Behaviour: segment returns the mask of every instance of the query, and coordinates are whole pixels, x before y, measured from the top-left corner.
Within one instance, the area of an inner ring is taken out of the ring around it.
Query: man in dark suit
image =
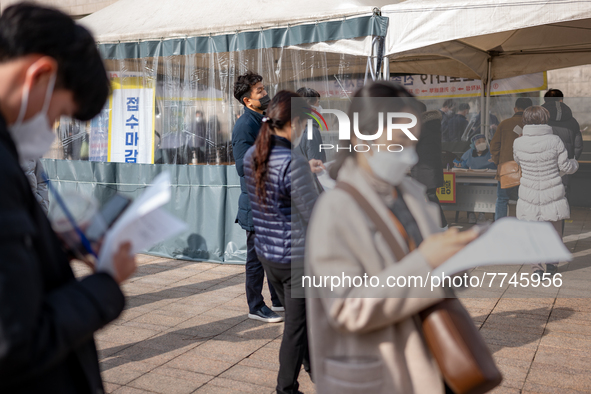
[[[284,310],[272,284],[268,283],[272,301],[271,309],[265,304],[262,293],[264,278],[264,269],[255,251],[255,237],[252,213],[248,195],[244,171],[244,157],[249,148],[254,145],[260,130],[265,111],[270,101],[269,97],[262,82],[261,76],[250,71],[238,77],[234,85],[234,96],[244,107],[244,112],[235,123],[232,133],[232,146],[237,172],[240,178],[241,192],[236,222],[246,231],[247,241],[247,252],[245,268],[246,274],[245,284],[247,301],[249,309],[248,318],[269,323],[283,322],[283,318],[275,312]]]
[[[130,244],[123,245],[113,257],[114,274],[95,273],[81,280],[75,278],[69,264],[69,260],[30,188],[19,162],[41,156],[50,147],[54,137],[50,126],[62,115],[88,121],[100,112],[109,94],[111,85],[91,34],[62,12],[25,3],[5,8],[0,19],[0,169],[0,182],[2,189],[0,196],[0,393],[103,393],[93,333],[116,318],[124,308],[124,297],[118,285],[135,271],[135,258],[129,255]]]

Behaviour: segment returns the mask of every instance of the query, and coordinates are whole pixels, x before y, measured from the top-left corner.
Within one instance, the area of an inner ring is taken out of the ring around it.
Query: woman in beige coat
[[[459,233],[455,228],[441,234],[438,207],[426,200],[425,187],[405,175],[416,162],[415,142],[400,130],[394,130],[390,140],[385,130],[376,140],[357,139],[353,133],[351,153],[337,159],[331,169],[331,175],[339,182],[345,182],[357,189],[387,223],[398,242],[408,255],[398,262],[376,227],[349,193],[339,188],[324,193],[316,204],[307,236],[306,263],[306,276],[314,278],[304,282],[307,294],[307,305],[313,374],[319,394],[387,393],[408,394],[417,393],[438,394],[446,391],[441,375],[421,333],[418,313],[444,298],[447,293],[442,287],[431,291],[430,287],[406,286],[398,278],[422,277],[460,250],[477,236],[473,231]],[[398,112],[419,113],[416,100],[403,88],[386,82],[378,82],[366,86],[357,92],[349,110],[349,117],[352,121],[357,112],[359,133],[373,136],[379,128],[378,113]],[[349,283],[347,277],[365,277],[365,283]],[[404,148],[401,152],[387,152],[388,145],[393,145]],[[419,126],[409,130],[418,138]],[[343,285],[330,287],[338,282],[333,277],[342,279]],[[363,152],[365,143],[371,147],[368,152]],[[398,123],[409,123],[407,118]]]

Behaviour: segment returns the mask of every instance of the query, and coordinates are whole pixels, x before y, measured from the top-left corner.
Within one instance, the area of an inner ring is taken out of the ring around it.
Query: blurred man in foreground
[[[71,116],[81,120],[89,120],[100,112],[110,92],[109,80],[93,39],[89,32],[60,11],[23,3],[5,9],[0,19],[0,168],[0,182],[2,189],[0,196],[0,393],[104,393],[102,385],[93,333],[119,316],[124,306],[124,296],[118,285],[133,273],[136,266],[134,257],[129,254],[130,244],[123,245],[113,257],[114,274],[95,273],[79,281],[74,276],[67,257],[41,208],[37,202],[19,162],[41,157],[50,147],[55,137],[51,125],[61,116]]]

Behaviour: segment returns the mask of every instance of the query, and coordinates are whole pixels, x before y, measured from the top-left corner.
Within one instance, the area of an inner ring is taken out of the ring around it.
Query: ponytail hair
[[[265,200],[267,191],[265,185],[268,174],[268,166],[269,158],[272,147],[272,140],[271,136],[275,131],[283,128],[286,124],[292,120],[292,99],[297,98],[301,100],[294,100],[294,116],[303,119],[305,111],[301,97],[297,94],[290,91],[282,90],[273,98],[266,112],[261,129],[255,143],[255,150],[253,156],[253,162],[256,187],[256,194],[261,203]]]

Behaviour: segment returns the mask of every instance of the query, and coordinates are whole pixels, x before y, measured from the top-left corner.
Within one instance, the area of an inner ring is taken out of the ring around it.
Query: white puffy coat
[[[513,147],[515,161],[521,166],[522,172],[521,184],[519,188],[519,199],[517,203],[517,216],[519,220],[536,221],[555,221],[570,218],[570,211],[561,177],[565,174],[572,174],[578,170],[578,162],[574,159],[569,159],[564,144],[558,136],[554,135],[551,127],[547,125],[526,125],[523,130],[523,135],[515,140]]]

